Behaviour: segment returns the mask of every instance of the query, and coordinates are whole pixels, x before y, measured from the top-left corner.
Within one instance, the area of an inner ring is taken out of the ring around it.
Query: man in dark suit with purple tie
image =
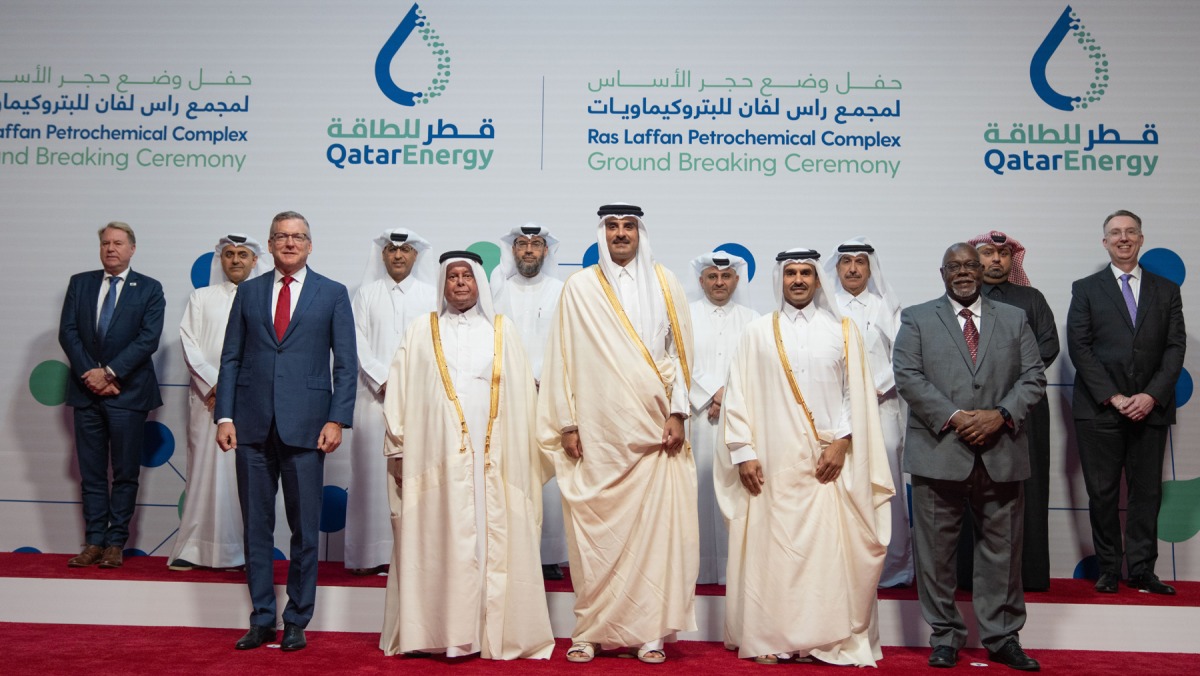
[[[1100,573],[1094,589],[1102,593],[1117,593],[1123,555],[1119,502],[1121,477],[1124,472],[1128,492],[1124,544],[1130,587],[1150,593],[1172,595],[1176,589],[1160,581],[1154,571],[1157,555],[1157,525],[1162,493],[1163,459],[1168,426],[1175,422],[1175,387],[1183,365],[1186,341],[1180,286],[1140,267],[1139,252],[1144,241],[1141,218],[1129,211],[1119,209],[1104,220],[1102,242],[1111,262],[1095,274],[1074,282],[1067,322],[1068,351],[1076,371],[1073,399],[1073,412],[1081,466],[1089,499],[1089,514]]]
[[[307,268],[306,260],[313,249],[309,225],[302,215],[289,211],[274,216],[268,240],[275,267],[273,274],[264,274],[240,285],[231,310],[223,346],[214,415],[218,425],[217,442],[223,450],[235,449],[239,496],[243,514],[247,577],[252,606],[249,631],[235,644],[238,649],[254,649],[276,637],[276,605],[273,581],[273,540],[276,493],[282,480],[287,519],[292,532],[282,650],[297,650],[306,647],[304,629],[312,618],[315,602],[324,456],[340,446],[343,428],[352,426],[357,368],[354,321],[346,287]]]
[[[129,265],[136,248],[136,239],[129,225],[114,221],[99,230],[101,269],[77,274],[70,279],[61,315],[59,342],[70,363],[66,402],[73,410],[77,457],[80,471],[86,546],[81,553],[68,561],[70,567],[120,568],[136,502],[145,422],[149,411],[163,405],[151,357],[158,347],[164,318],[165,301],[160,282],[131,270]],[[112,487],[108,481],[111,461]]]

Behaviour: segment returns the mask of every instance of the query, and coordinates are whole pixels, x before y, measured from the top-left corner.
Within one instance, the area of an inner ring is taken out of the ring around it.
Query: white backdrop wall
[[[149,443],[131,548],[165,556],[174,537],[185,468],[186,382],[177,327],[203,256],[225,231],[265,236],[272,214],[294,208],[309,217],[314,237],[313,269],[356,287],[371,239],[386,227],[411,226],[443,250],[471,245],[496,260],[490,241],[527,220],[550,226],[563,243],[558,260],[578,266],[594,241],[595,206],[613,200],[641,204],[659,260],[682,276],[691,258],[722,244],[739,244],[763,267],[750,284],[761,310],[770,302],[769,269],[777,250],[800,245],[827,250],[860,233],[873,238],[890,280],[909,305],[942,293],[937,270],[945,246],[996,227],[1027,245],[1026,268],[1055,311],[1065,352],[1048,371],[1054,416],[1051,512],[1053,575],[1072,576],[1091,553],[1086,500],[1070,426],[1071,368],[1063,328],[1072,282],[1107,261],[1100,244],[1102,217],[1119,207],[1137,211],[1145,221],[1147,265],[1183,282],[1186,314],[1193,312],[1186,267],[1200,252],[1195,226],[1200,143],[1200,5],[1181,2],[973,2],[758,1],[726,2],[421,2],[213,2],[193,4],[124,0],[102,3],[7,0],[0,12],[0,220],[11,246],[0,306],[8,321],[0,339],[0,430],[0,549],[76,550],[82,531],[69,411],[60,404],[64,357],[55,338],[68,275],[98,266],[95,230],[109,220],[127,220],[139,235],[133,267],[162,281],[167,298],[166,328],[155,360],[166,404],[151,416],[160,441]],[[1185,402],[1170,440],[1160,575],[1200,580],[1200,461],[1192,440],[1198,417]],[[337,493],[346,487],[346,452],[327,463],[326,558],[342,558]],[[391,60],[379,54],[410,13],[419,24]],[[1082,96],[1072,110],[1056,109],[1057,95]],[[385,94],[421,93],[406,106]],[[1065,10],[1070,25],[1053,32]],[[1190,398],[1190,375],[1179,391]]]

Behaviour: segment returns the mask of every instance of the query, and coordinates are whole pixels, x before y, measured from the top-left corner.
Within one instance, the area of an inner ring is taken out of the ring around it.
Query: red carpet
[[[110,570],[95,568],[68,568],[66,562],[70,555],[54,554],[0,553],[0,577],[61,579],[116,579],[145,581],[194,582],[244,584],[246,578],[242,572],[201,569],[190,571],[169,571],[165,557],[134,557],[126,559],[123,568]],[[1096,594],[1090,580],[1054,579],[1048,592],[1026,593],[1026,601],[1030,603],[1184,606],[1200,607],[1200,581],[1172,581],[1179,594],[1171,597],[1139,593],[1121,584],[1120,593],[1113,595]],[[319,565],[318,579],[321,586],[368,587],[384,588],[387,579],[380,575],[365,577],[351,575],[340,562],[321,561]],[[900,600],[913,600],[917,598],[914,587],[880,590],[879,599]],[[568,578],[562,581],[549,581],[545,583],[547,591],[572,592],[568,571]],[[725,587],[718,585],[697,585],[697,595],[724,595]],[[275,582],[281,585],[286,583],[287,561],[277,561],[275,565]],[[969,593],[959,592],[958,600],[970,600]]]
[[[146,674],[240,674],[412,674],[490,674],[501,676],[575,673],[585,676],[644,673],[668,674],[686,670],[690,676],[729,676],[733,674],[795,673],[812,674],[856,673],[845,668],[816,664],[762,666],[737,657],[716,643],[681,642],[667,646],[668,662],[663,665],[644,665],[632,659],[600,655],[589,664],[575,665],[565,661],[566,640],[559,640],[552,660],[500,662],[471,658],[430,658],[386,657],[377,649],[378,634],[309,632],[307,649],[287,654],[269,646],[245,652],[232,649],[241,630],[149,627],[107,627],[91,625],[48,625],[0,623],[0,645],[7,675],[87,674],[95,671]],[[1085,651],[1041,651],[1030,652],[1048,673],[1126,676],[1159,676],[1200,673],[1200,655],[1170,654],[1122,654]],[[928,649],[886,648],[877,674],[929,675],[935,672],[926,665]],[[986,663],[986,652],[970,649],[961,655],[957,673],[983,673],[971,671],[971,663]],[[992,676],[1015,672],[993,664]]]

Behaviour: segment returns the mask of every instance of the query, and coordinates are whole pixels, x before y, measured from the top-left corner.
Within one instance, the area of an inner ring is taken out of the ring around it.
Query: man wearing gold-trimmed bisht
[[[574,273],[565,283],[542,371],[537,427],[541,448],[554,464],[563,499],[571,576],[576,598],[573,643],[566,656],[570,662],[587,662],[601,649],[634,648],[642,662],[664,662],[663,643],[680,631],[695,630],[694,597],[699,555],[698,542],[696,470],[683,427],[688,414],[688,357],[692,352],[691,322],[684,290],[671,272],[654,263],[640,208],[625,203],[601,206],[597,231],[599,265]]]
[[[536,396],[532,375],[517,333],[501,315],[494,314],[481,258],[472,252],[456,251],[442,254],[439,287],[443,295],[438,311],[413,321],[391,364],[384,405],[394,547],[388,579],[384,625],[379,647],[386,653],[438,652],[454,657],[477,653],[488,659],[549,658],[553,645],[539,556],[542,471],[533,430]]]
[[[725,643],[742,657],[769,664],[799,656],[834,664],[874,666],[881,657],[876,621],[876,589],[890,536],[890,500],[894,491],[881,429],[875,387],[859,333],[852,319],[841,319],[815,250],[793,249],[778,255],[774,277],[776,312],[753,321],[746,329],[731,365],[724,401],[724,440],[729,450],[717,457],[716,490],[730,533],[727,581]]]

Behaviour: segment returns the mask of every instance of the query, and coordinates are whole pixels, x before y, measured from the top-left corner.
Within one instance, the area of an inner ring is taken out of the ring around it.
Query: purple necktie
[[[964,337],[974,364],[977,360],[979,334],[976,326],[973,320],[973,314],[970,309],[965,308],[958,314],[965,319],[963,329]]]
[[[1129,281],[1132,275],[1127,273],[1121,275],[1120,278],[1122,285],[1122,292],[1132,324],[1136,325],[1137,311],[1137,304],[1131,287]]]

